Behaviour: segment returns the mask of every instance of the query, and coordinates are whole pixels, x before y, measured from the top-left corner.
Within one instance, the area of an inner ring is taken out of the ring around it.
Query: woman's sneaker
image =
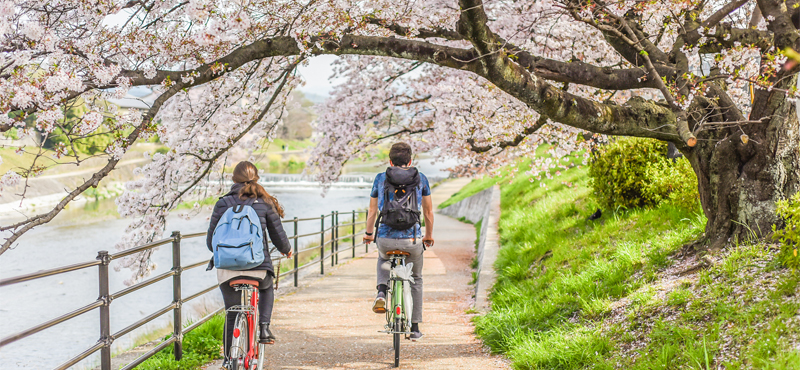
[[[381,314],[386,312],[386,296],[385,292],[379,291],[375,300],[373,304],[372,310],[376,313]]]

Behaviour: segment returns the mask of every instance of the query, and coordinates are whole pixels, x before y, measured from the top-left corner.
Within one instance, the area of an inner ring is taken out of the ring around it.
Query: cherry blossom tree
[[[442,154],[465,159],[464,171],[488,171],[521,156],[531,156],[538,144],[549,143],[556,158],[585,147],[582,133],[646,137],[670,142],[690,160],[698,179],[701,204],[708,221],[703,244],[717,249],[748,230],[765,233],[775,221],[774,202],[799,191],[800,139],[795,101],[800,40],[798,0],[683,0],[618,1],[558,0],[520,1],[442,0],[364,1],[344,0],[131,0],[68,0],[46,1],[0,0],[0,133],[15,128],[30,136],[36,131],[46,136],[64,124],[64,111],[79,98],[89,109],[79,122],[62,131],[67,143],[54,154],[79,162],[87,159],[69,150],[68,145],[102,128],[117,134],[104,153],[107,165],[78,186],[53,209],[0,229],[12,233],[0,247],[2,254],[24,233],[51,220],[73,199],[108,176],[130,146],[155,134],[171,149],[165,154],[154,154],[118,201],[120,213],[134,220],[120,249],[151,240],[163,231],[165,215],[180,202],[221,185],[223,161],[231,151],[251,151],[269,140],[291,100],[289,92],[301,82],[293,71],[308,58],[323,54],[341,55],[335,74],[344,81],[322,107],[317,129],[322,134],[310,160],[311,170],[323,184],[335,180],[345,162],[370,151],[379,141],[413,137],[417,150],[440,148]],[[106,100],[124,95],[132,86],[154,86],[160,95],[145,113],[121,112]],[[2,188],[35,178],[46,165],[39,164],[2,175]],[[127,263],[143,275],[151,268],[146,255]],[[556,166],[558,161],[535,159],[533,172]],[[22,148],[40,154],[42,148]]]

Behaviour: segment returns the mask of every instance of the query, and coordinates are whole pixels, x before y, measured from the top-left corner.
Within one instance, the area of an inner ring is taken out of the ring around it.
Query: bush
[[[800,240],[800,234],[797,232],[800,227],[800,193],[796,193],[789,199],[778,201],[776,211],[777,215],[784,221],[785,225],[784,229],[777,229],[776,225],[773,225],[773,238],[778,239],[781,244],[781,249],[778,256],[778,260],[785,266],[794,269],[800,268],[800,258],[798,255],[797,247]]]
[[[592,154],[592,162],[589,173],[593,193],[599,204],[607,209],[646,207],[651,207],[666,203],[690,210],[699,210],[699,199],[697,191],[697,179],[687,159],[681,157],[674,161],[666,157],[668,144],[656,140],[637,138],[623,138],[601,147]]]
[[[222,345],[222,337],[225,318],[223,313],[212,317],[212,318],[184,336],[183,345],[183,355],[181,361],[175,361],[173,351],[174,346],[170,345],[147,360],[137,367],[137,369],[148,370],[181,370],[198,369],[203,365],[215,359],[221,358],[220,353],[220,349]],[[170,335],[167,335],[164,339],[169,339]]]
[[[12,140],[19,140],[19,133],[17,128],[12,127],[12,128],[7,131],[4,133],[2,134],[6,137]]]

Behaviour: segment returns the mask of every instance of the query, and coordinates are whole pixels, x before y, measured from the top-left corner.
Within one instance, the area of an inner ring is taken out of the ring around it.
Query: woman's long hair
[[[237,164],[234,170],[232,180],[236,183],[243,183],[244,185],[239,192],[239,196],[242,200],[252,197],[261,198],[267,202],[272,204],[280,217],[284,217],[285,213],[283,207],[279,204],[278,200],[267,192],[264,187],[257,183],[259,178],[256,166],[248,161],[242,161]]]

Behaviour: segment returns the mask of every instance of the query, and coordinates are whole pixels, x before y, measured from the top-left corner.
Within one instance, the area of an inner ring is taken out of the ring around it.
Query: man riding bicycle
[[[422,322],[423,284],[422,274],[424,249],[433,245],[433,213],[430,186],[426,176],[411,166],[412,148],[406,143],[401,142],[392,145],[389,154],[390,166],[385,173],[379,173],[374,180],[366,224],[366,234],[363,239],[365,243],[376,241],[379,253],[377,267],[377,288],[378,292],[373,304],[373,313],[385,313],[390,265],[389,251],[398,250],[409,253],[405,263],[413,263],[412,274],[414,281],[411,285],[413,304],[410,340],[416,341],[423,337],[418,324]],[[423,237],[419,217],[421,207],[424,218],[425,232]]]

